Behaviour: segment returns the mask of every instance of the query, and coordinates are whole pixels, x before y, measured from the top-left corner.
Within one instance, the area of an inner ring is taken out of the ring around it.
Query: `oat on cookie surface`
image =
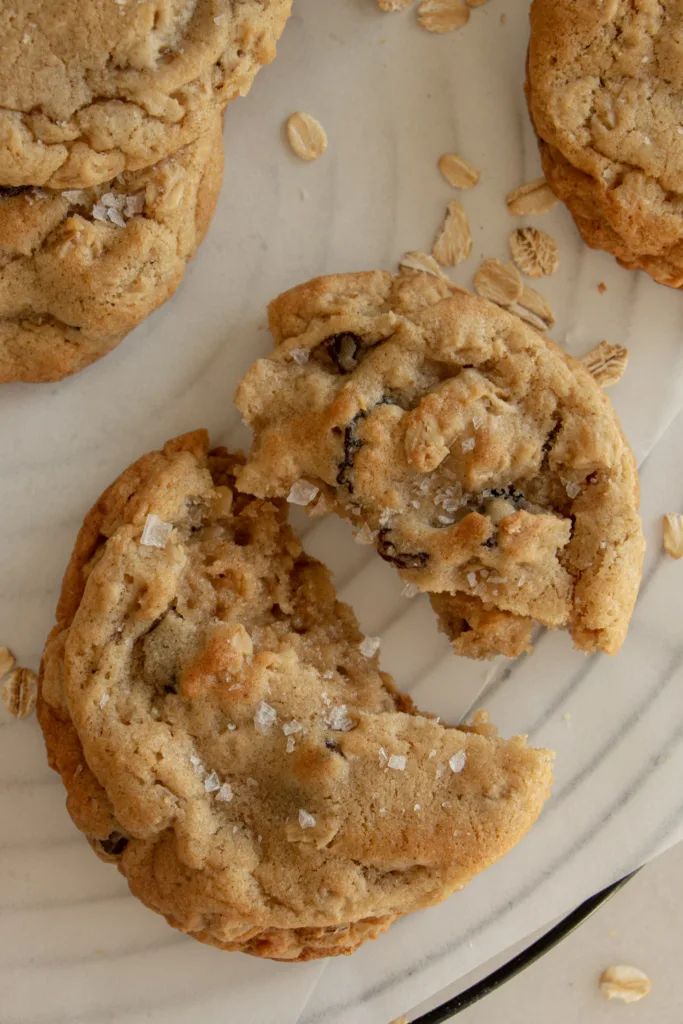
[[[146,170],[126,173],[95,188],[61,191],[15,188],[0,191],[0,382],[60,380],[104,355],[127,333],[173,293],[208,226],[220,188],[223,163],[221,115],[214,114],[209,131],[173,155]]]
[[[553,191],[566,202],[587,244],[610,251],[627,267],[642,268],[659,281],[679,288],[683,283],[683,134],[679,112],[683,95],[683,57],[676,41],[683,27],[683,9],[679,3],[633,2],[626,0],[535,0],[532,6],[527,91],[530,112],[539,138],[544,171]]]
[[[233,479],[240,461],[221,450],[208,454],[205,434],[197,431],[136,462],[105,493],[86,518],[64,580],[55,627],[43,654],[38,711],[51,764],[62,774],[72,818],[102,856],[117,863],[135,895],[182,930],[208,943],[278,959],[295,960],[348,952],[385,929],[399,915],[440,901],[512,846],[536,819],[551,784],[551,754],[528,748],[521,738],[503,742],[483,719],[470,727],[448,728],[419,713],[379,670],[376,656],[362,650],[363,639],[350,608],[337,602],[327,569],[306,555],[285,521],[284,505],[240,494]],[[150,514],[170,526],[164,547],[140,544]]]
[[[456,596],[459,605],[449,613],[445,597],[438,603],[441,622],[460,622],[453,640],[462,653],[525,650],[532,622],[568,629],[579,649],[615,652],[624,640],[639,584],[643,554],[636,466],[610,403],[584,368],[536,331],[487,301],[453,290],[445,279],[406,269],[396,277],[381,272],[341,275],[313,280],[280,296],[270,306],[270,323],[277,347],[249,370],[237,390],[237,405],[255,437],[247,465],[238,475],[241,488],[262,495],[285,495],[294,480],[304,478],[321,489],[321,500],[357,526],[372,530],[377,552],[400,570],[403,579],[430,593]],[[305,349],[311,355],[301,366],[290,352]]]
[[[121,172],[150,166],[198,137],[231,98],[246,93],[256,72],[275,57],[275,46],[291,9],[291,0],[86,0],[81,3],[47,0],[18,0],[0,5],[0,184],[46,186],[58,189],[88,187],[111,179]]]

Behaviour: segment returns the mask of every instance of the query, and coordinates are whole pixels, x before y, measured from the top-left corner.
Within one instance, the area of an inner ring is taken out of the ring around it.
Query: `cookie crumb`
[[[451,756],[448,762],[450,769],[454,774],[458,774],[462,772],[466,763],[466,753],[463,751],[459,751]]]
[[[439,158],[438,167],[443,178],[452,187],[463,190],[471,188],[479,182],[480,172],[467,161],[456,153],[445,153]]]
[[[154,547],[164,549],[173,530],[173,525],[164,521],[154,513],[150,513],[146,517],[140,540],[141,545]]]
[[[299,809],[298,815],[298,819],[301,829],[305,829],[314,828],[316,825],[316,818],[304,809]]]
[[[586,354],[581,360],[587,370],[600,386],[605,388],[617,383],[622,377],[627,367],[629,355],[627,347],[616,344],[612,344],[603,340]]]
[[[326,133],[320,122],[310,115],[303,112],[294,112],[288,119],[286,123],[286,129],[289,145],[296,156],[305,161],[313,161],[322,156],[327,149],[328,141]]]
[[[668,555],[675,559],[680,559],[683,555],[683,515],[676,513],[668,513],[663,516],[663,546]]]
[[[606,284],[603,280],[597,283],[597,290],[601,295],[606,293],[608,289]]]
[[[526,227],[515,230],[509,237],[509,245],[513,260],[520,271],[530,277],[537,278],[553,275],[559,267],[559,250],[556,242],[549,234],[534,227]]]
[[[420,0],[417,13],[417,18],[420,25],[428,31],[441,34],[453,31],[462,27],[468,22],[470,15],[470,9],[463,0]]]
[[[651,980],[641,969],[628,965],[614,965],[603,971],[600,977],[599,984],[602,993],[608,999],[618,999],[626,1003],[636,1002],[648,995],[652,986]]]
[[[360,644],[360,651],[363,656],[367,658],[371,658],[376,654],[380,647],[381,641],[380,637],[365,637]]]
[[[35,707],[37,694],[37,676],[32,670],[25,668],[18,668],[11,671],[7,677],[2,687],[2,695],[5,706],[10,715],[16,718],[21,719],[28,717],[33,711]]]
[[[468,220],[464,209],[458,201],[454,200],[448,204],[446,215],[439,233],[432,248],[432,254],[438,263],[444,266],[454,266],[464,261],[470,254],[472,247],[472,238]]]
[[[392,754],[387,761],[387,767],[392,770],[405,771],[407,759],[405,755],[398,755]]]
[[[257,732],[263,735],[268,733],[277,720],[277,713],[275,709],[265,701],[260,701],[257,707],[254,717],[254,724]]]
[[[315,485],[305,480],[299,480],[292,485],[287,496],[288,503],[300,506],[307,506],[315,499],[319,492],[319,488]]]
[[[509,213],[514,216],[525,216],[547,212],[555,206],[558,201],[544,178],[539,178],[520,186],[508,194],[506,198],[506,203]]]

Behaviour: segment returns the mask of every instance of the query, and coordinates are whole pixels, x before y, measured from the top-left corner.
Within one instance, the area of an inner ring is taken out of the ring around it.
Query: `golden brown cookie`
[[[406,270],[396,277],[378,271],[319,278],[284,293],[270,305],[270,324],[277,348],[250,369],[237,390],[237,404],[255,436],[247,464],[238,474],[239,487],[261,496],[286,496],[317,514],[333,509],[370,535],[380,556],[398,568],[404,580],[439,597],[436,609],[458,652],[480,657],[498,652],[513,656],[529,646],[532,623],[567,628],[580,650],[616,652],[625,637],[640,581],[644,545],[638,509],[639,493],[636,465],[610,403],[585,368],[515,316],[432,275]]]
[[[554,192],[567,204],[586,243],[613,253],[625,267],[645,270],[658,281],[676,287],[683,286],[683,129],[680,110],[683,97],[683,51],[679,42],[683,28],[683,9],[679,3],[662,4],[656,0],[534,0],[531,11],[531,37],[528,62],[527,93],[530,112],[539,140],[545,175]]]
[[[504,742],[482,718],[471,727],[449,728],[418,712],[379,669],[349,607],[337,602],[327,569],[306,555],[286,522],[284,505],[239,493],[234,474],[241,461],[220,449],[210,453],[202,431],[181,437],[136,462],[106,491],[86,518],[64,579],[55,626],[48,640],[41,669],[39,713],[51,765],[62,774],[72,818],[102,857],[116,862],[135,895],[182,931],[214,945],[278,959],[297,960],[347,953],[384,930],[398,916],[442,900],[514,845],[534,822],[551,787],[551,754],[527,747],[523,737]]]
[[[50,0],[17,0],[0,5],[0,183],[6,186],[19,185],[45,186],[57,189],[85,188],[111,180],[124,171],[135,171],[158,162],[210,129],[215,117],[233,97],[246,93],[258,68],[274,59],[276,43],[289,15],[292,0],[85,0],[79,3]]]
[[[221,115],[215,114],[208,132],[160,163],[141,171],[124,173],[111,182],[89,189],[60,192],[23,188],[0,189],[0,382],[59,380],[103,356],[151,312],[173,294],[209,224],[220,188],[223,165]]]

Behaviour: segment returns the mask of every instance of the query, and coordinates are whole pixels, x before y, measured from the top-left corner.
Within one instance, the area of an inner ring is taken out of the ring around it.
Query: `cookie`
[[[173,155],[143,171],[124,173],[114,180],[91,189],[60,192],[16,187],[0,191],[0,381],[55,381],[81,369],[110,351],[129,331],[175,292],[190,259],[207,229],[220,188],[223,163],[221,116],[216,114],[209,131]]]
[[[483,657],[499,652],[510,656],[529,648],[532,624],[568,629],[580,650],[616,652],[625,637],[641,577],[644,544],[638,510],[639,488],[635,462],[611,405],[588,372],[545,337],[508,312],[433,275],[407,270],[395,277],[380,271],[315,279],[280,296],[270,305],[270,326],[277,345],[272,355],[255,363],[238,388],[236,403],[255,436],[246,467],[237,474],[240,488],[260,496],[288,496],[318,514],[332,508],[372,538],[380,557],[397,567],[405,581],[435,596],[438,614],[459,653]]]
[[[287,523],[284,505],[238,492],[234,474],[241,462],[221,449],[208,453],[206,434],[196,431],[137,461],[107,490],[86,518],[65,576],[54,628],[44,651],[38,712],[52,766],[62,774],[72,818],[102,858],[116,862],[135,895],[188,935],[223,948],[284,960],[302,960],[345,953],[385,930],[396,917],[443,899],[514,845],[532,824],[549,792],[552,769],[550,752],[528,748],[523,737],[503,742],[483,717],[470,727],[449,728],[418,712],[379,669],[349,607],[338,602],[326,568],[307,556]]]
[[[678,4],[633,3],[628,0],[535,0],[532,6],[527,85],[529,109],[539,140],[544,173],[553,191],[567,204],[586,243],[612,253],[626,267],[645,270],[656,280],[674,287],[683,287],[683,133],[680,116],[680,92],[683,81],[683,55],[678,40],[683,30],[683,11]]]
[[[0,183],[7,186],[26,185],[63,189],[86,188],[154,164],[209,130],[216,115],[233,97],[246,93],[258,69],[275,57],[275,46],[290,12],[291,0],[86,0],[82,3],[56,3],[52,0],[19,0],[0,9]]]

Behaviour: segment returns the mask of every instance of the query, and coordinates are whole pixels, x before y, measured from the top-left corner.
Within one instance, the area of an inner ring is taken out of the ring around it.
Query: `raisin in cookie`
[[[676,287],[683,286],[683,128],[680,121],[683,96],[683,8],[680,3],[663,3],[651,0],[535,0],[532,6],[527,88],[530,113],[539,139],[544,172],[551,187],[568,206],[586,243],[613,253],[626,267],[643,269],[660,282]]]
[[[0,6],[0,184],[46,186],[57,189],[89,187],[157,162],[208,130],[216,114],[232,98],[247,91],[257,70],[275,56],[275,45],[290,12],[291,0],[89,0],[59,4],[53,0],[18,0]]]
[[[134,463],[103,495],[83,523],[64,581],[54,626],[42,663],[39,714],[51,764],[63,775],[71,816],[101,856],[117,863],[135,895],[189,935],[218,946],[287,961],[346,953],[383,931],[398,916],[442,900],[515,844],[535,821],[551,785],[550,752],[528,748],[521,737],[503,742],[484,718],[471,727],[449,728],[418,712],[364,652],[363,638],[350,608],[337,602],[327,569],[306,555],[287,523],[282,505],[238,492],[234,475],[240,461],[220,449],[209,453],[203,431],[181,437]]]
[[[110,351],[127,333],[173,293],[208,226],[220,188],[223,163],[221,116],[216,114],[209,132],[158,164],[144,170],[122,174],[113,181],[91,189],[60,192],[20,188],[0,189],[0,382],[57,380],[77,371]]]
[[[306,480],[311,511],[333,510],[372,533],[378,554],[398,568],[405,580],[434,595],[437,612],[457,651],[479,657],[520,653],[529,646],[532,623],[568,628],[579,649],[615,652],[624,639],[641,575],[643,552],[636,466],[610,404],[586,370],[547,339],[509,313],[425,273],[405,271],[396,277],[378,272],[332,276],[311,281],[280,296],[270,305],[270,326],[278,347],[249,370],[238,389],[237,404],[255,434],[252,450],[238,486],[259,496],[285,495]]]

